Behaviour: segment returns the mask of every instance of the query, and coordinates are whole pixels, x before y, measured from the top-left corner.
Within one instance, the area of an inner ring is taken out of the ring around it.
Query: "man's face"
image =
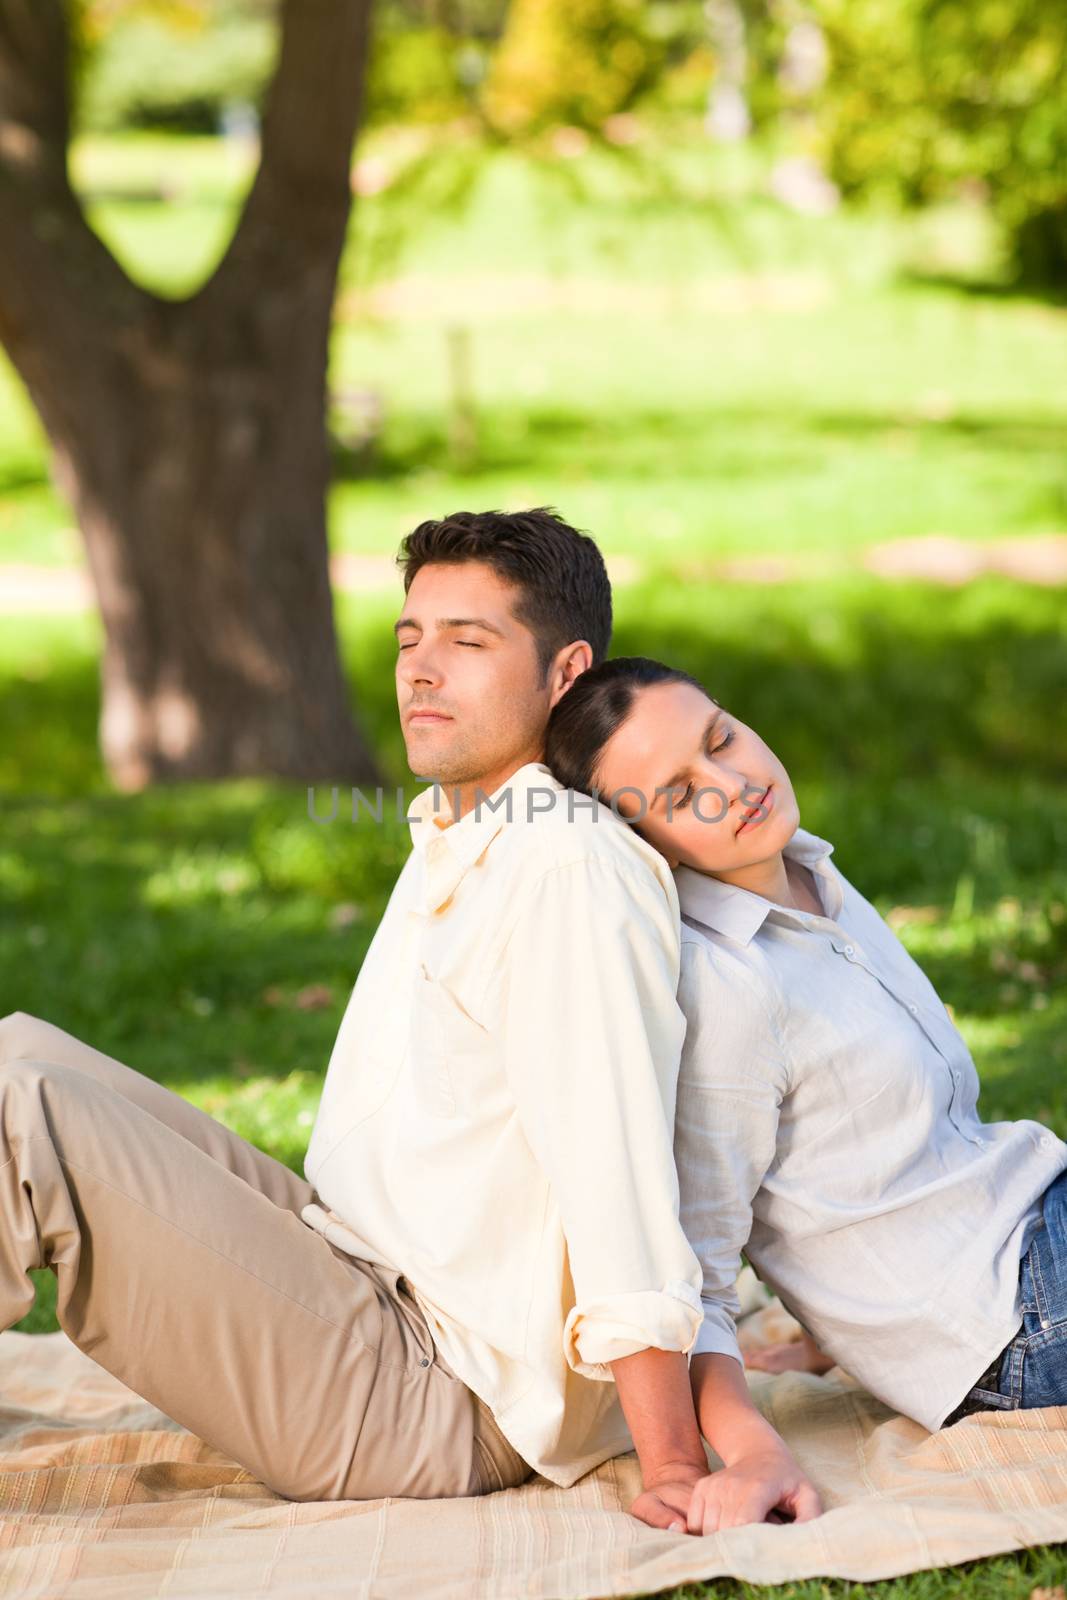
[[[428,563],[418,570],[409,588],[396,630],[398,649],[396,667],[397,699],[409,765],[414,775],[450,785],[491,781],[502,773],[500,781],[527,761],[540,759],[545,728],[555,697],[552,673],[542,685],[533,633],[511,613],[519,591],[482,561]]]

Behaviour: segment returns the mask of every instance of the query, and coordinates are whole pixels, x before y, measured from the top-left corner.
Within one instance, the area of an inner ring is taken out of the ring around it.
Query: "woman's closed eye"
[[[674,803],[674,810],[682,809],[688,805],[695,791],[691,781],[686,787],[682,798]],[[714,750],[706,752],[709,756],[727,747],[734,740],[734,730],[730,729]]]

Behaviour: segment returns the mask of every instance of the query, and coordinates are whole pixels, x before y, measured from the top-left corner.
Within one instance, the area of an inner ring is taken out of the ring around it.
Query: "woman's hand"
[[[836,1363],[821,1351],[810,1335],[805,1334],[798,1340],[761,1347],[745,1353],[745,1364],[746,1368],[773,1373],[779,1373],[791,1370],[802,1371],[822,1375],[830,1370]]]
[[[772,1446],[738,1458],[729,1466],[702,1478],[691,1488],[687,1518],[687,1531],[696,1534],[710,1534],[724,1529],[765,1521],[807,1521],[821,1515],[823,1507],[817,1491],[784,1446]]]
[[[689,1532],[708,1533],[755,1522],[788,1520],[805,1521],[820,1515],[822,1508],[818,1493],[802,1471],[781,1437],[753,1404],[739,1359],[720,1353],[704,1353],[692,1358],[691,1377],[704,1436],[725,1464],[720,1472],[704,1477],[692,1492],[687,1520]]]

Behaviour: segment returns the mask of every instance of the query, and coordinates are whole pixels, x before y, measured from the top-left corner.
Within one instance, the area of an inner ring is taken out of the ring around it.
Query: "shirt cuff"
[[[662,1291],[640,1291],[593,1300],[571,1309],[563,1330],[564,1351],[569,1367],[580,1375],[602,1381],[614,1381],[608,1363],[650,1347],[687,1353],[700,1328],[703,1310],[698,1292],[684,1280],[667,1282]]]
[[[724,1307],[712,1311],[705,1307],[703,1311],[703,1320],[689,1353],[690,1362],[699,1354],[712,1353],[730,1355],[744,1366],[744,1362],[739,1346],[733,1319]]]

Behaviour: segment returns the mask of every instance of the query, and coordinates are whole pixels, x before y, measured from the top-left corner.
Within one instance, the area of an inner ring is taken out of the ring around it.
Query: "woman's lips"
[[[774,801],[772,786],[768,786],[757,803],[757,808],[746,819],[737,830],[738,834],[743,831],[759,826],[767,817],[773,809]]]

